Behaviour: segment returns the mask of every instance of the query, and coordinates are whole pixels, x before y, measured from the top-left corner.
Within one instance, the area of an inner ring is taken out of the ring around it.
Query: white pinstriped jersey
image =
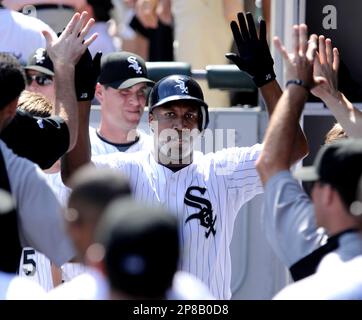
[[[263,190],[260,180],[255,168],[255,162],[262,148],[259,143],[251,147],[225,149],[216,153],[203,154],[199,152],[194,152],[194,162],[176,173],[157,163],[150,152],[138,152],[131,155],[118,153],[103,156],[93,157],[93,162],[98,166],[117,168],[129,177],[131,186],[136,200],[144,201],[153,204],[160,204],[165,206],[177,215],[180,222],[180,235],[182,254],[180,269],[192,273],[208,285],[212,294],[219,299],[229,299],[231,295],[230,285],[231,277],[231,260],[229,248],[232,237],[235,218],[241,206]]]
[[[51,266],[51,262],[46,256],[30,247],[23,248],[23,249],[19,267],[19,276],[27,278],[36,282],[44,288],[47,291],[51,290],[54,286],[52,277]],[[45,176],[48,183],[52,189],[59,201],[61,205],[65,207],[68,197],[70,193],[70,189],[63,184],[61,178],[60,173],[55,173],[51,174],[46,174]]]
[[[61,174],[57,173],[55,174],[48,174],[47,179],[52,188],[59,200],[61,204],[66,208],[68,200],[71,190],[71,189],[64,185],[61,179]],[[62,276],[62,281],[67,282],[73,278],[85,272],[85,266],[80,263],[65,263],[61,268]]]
[[[92,156],[107,154],[111,153],[120,152],[118,148],[115,145],[108,143],[100,138],[97,134],[96,129],[92,127],[89,127],[89,134],[91,145],[91,150]],[[133,152],[137,152],[141,150],[148,150],[153,146],[153,142],[152,138],[141,130],[138,130],[139,136],[139,140],[131,146],[125,152],[129,153]]]
[[[30,247],[24,247],[22,253],[20,263],[19,272],[19,276],[24,277],[28,279],[36,282],[41,285],[44,290],[49,291],[54,287],[53,284],[50,260],[44,255]]]
[[[87,271],[87,267],[84,264],[80,263],[66,263],[61,267],[62,273],[62,281],[64,282],[68,282],[72,280],[74,278],[86,272]]]

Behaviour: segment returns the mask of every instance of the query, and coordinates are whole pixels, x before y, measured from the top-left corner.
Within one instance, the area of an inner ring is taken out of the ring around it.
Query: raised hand
[[[317,46],[317,36],[314,34],[310,36],[309,41],[307,41],[307,36],[308,32],[306,24],[302,24],[293,26],[293,53],[288,54],[285,48],[282,44],[279,38],[275,37],[273,42],[282,55],[285,67],[285,76],[287,83],[290,81],[297,81],[298,84],[304,87],[308,90],[323,82],[323,78],[313,78],[313,67]]]
[[[48,32],[43,30],[43,34],[47,42],[47,51],[54,65],[60,64],[63,65],[75,65],[88,47],[96,38],[98,34],[94,34],[86,40],[85,38],[94,23],[94,18],[89,19],[85,24],[88,13],[85,10],[82,14],[76,13],[72,18],[58,39],[54,37]]]
[[[238,49],[239,55],[228,53],[225,56],[235,64],[237,65],[239,69],[248,73],[252,78],[256,86],[260,87],[274,80],[276,76],[273,67],[274,64],[266,38],[266,25],[264,20],[261,20],[259,24],[259,38],[256,29],[253,17],[251,13],[246,13],[246,21],[243,13],[241,11],[238,15],[239,26],[236,21],[232,21],[230,24],[234,39]]]
[[[337,48],[332,48],[332,43],[331,39],[325,39],[325,37],[321,35],[319,38],[319,51],[316,58],[314,62],[314,75],[317,79],[322,80],[322,83],[314,88],[311,92],[314,95],[322,99],[328,95],[337,96],[339,91],[338,90],[338,72],[340,60],[339,57],[339,53]]]

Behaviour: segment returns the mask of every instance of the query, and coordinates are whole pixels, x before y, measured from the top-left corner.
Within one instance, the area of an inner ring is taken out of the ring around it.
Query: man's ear
[[[3,114],[11,117],[15,116],[18,104],[19,97],[17,97],[6,105],[6,106],[3,110]]]
[[[323,189],[322,197],[323,203],[325,206],[329,206],[333,204],[335,199],[334,199],[336,195],[337,191],[331,186],[332,185],[326,184]]]
[[[103,86],[99,83],[97,82],[95,91],[95,95],[97,99],[101,104],[103,100],[103,90],[105,90],[104,86]]]
[[[148,117],[149,126],[151,131],[154,132],[154,120],[155,122],[154,116],[152,112],[149,112]]]

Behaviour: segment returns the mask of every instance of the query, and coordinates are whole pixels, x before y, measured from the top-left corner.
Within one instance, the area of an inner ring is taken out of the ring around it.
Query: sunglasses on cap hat
[[[27,84],[29,85],[34,81],[36,81],[37,84],[41,86],[45,86],[50,85],[53,81],[52,77],[47,75],[26,75]]]

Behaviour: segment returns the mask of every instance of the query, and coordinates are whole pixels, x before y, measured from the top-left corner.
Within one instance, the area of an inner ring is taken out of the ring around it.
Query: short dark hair
[[[359,178],[362,172],[362,139],[349,139],[338,139],[331,143],[323,146],[318,152],[314,161],[313,166],[300,168],[293,173],[295,177],[304,181],[317,181],[331,185],[338,193],[347,210],[349,210],[351,204],[355,199],[356,192]]]
[[[0,97],[0,110],[6,107],[10,102],[19,97],[21,93],[25,88],[26,79],[24,69],[15,57],[8,53],[0,52],[0,86],[1,90]]]
[[[163,207],[153,207],[142,204],[131,198],[125,197],[114,201],[107,207],[97,230],[97,239],[105,248],[105,256],[104,260],[107,274],[111,288],[117,292],[127,295],[131,298],[142,299],[164,299],[167,291],[172,287],[172,282],[177,268],[180,251],[179,246],[178,222],[176,217]]]
[[[105,168],[96,168],[90,165],[87,165],[78,170],[70,179],[70,185],[72,189],[72,192],[69,198],[69,203],[76,201],[83,201],[92,205],[98,208],[102,211],[110,202],[116,198],[123,196],[127,196],[131,194],[130,186],[127,178],[120,173],[111,169]]]

